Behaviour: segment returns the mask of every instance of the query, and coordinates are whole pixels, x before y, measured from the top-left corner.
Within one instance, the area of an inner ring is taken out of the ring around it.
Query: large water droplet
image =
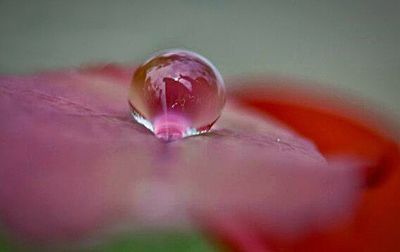
[[[197,135],[209,131],[212,126],[218,118],[225,103],[225,89],[223,80],[218,70],[214,67],[210,61],[198,54],[190,51],[175,49],[160,52],[154,55],[143,64],[136,69],[132,81],[129,94],[129,101],[133,116],[137,122],[143,125],[150,130],[159,138],[166,140],[173,140],[193,135]]]

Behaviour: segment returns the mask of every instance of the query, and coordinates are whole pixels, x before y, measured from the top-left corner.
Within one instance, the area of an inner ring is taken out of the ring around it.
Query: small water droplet
[[[156,53],[143,64],[137,68],[134,74],[130,88],[129,95],[129,103],[135,120],[153,132],[157,138],[169,141],[178,139],[189,136],[201,134],[209,131],[212,126],[218,118],[225,103],[225,89],[223,80],[219,72],[210,61],[198,54],[190,51],[184,50],[174,49]]]

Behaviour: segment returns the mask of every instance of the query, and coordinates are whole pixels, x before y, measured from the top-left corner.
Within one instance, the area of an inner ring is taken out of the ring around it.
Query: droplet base
[[[208,131],[208,128],[200,131],[189,126],[190,124],[183,116],[171,114],[167,114],[161,115],[155,118],[153,123],[143,117],[141,114],[133,110],[132,115],[136,122],[142,125],[152,132],[153,132],[156,137],[162,140],[167,141],[172,141],[180,139],[186,137],[198,135],[204,133]]]

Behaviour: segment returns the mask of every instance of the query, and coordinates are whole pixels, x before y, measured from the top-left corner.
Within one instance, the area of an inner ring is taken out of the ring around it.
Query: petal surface
[[[359,164],[357,159],[343,159],[332,162],[326,160],[318,151],[313,144],[282,125],[240,106],[233,99],[228,105],[213,131],[208,134],[168,143],[158,140],[148,131],[132,121],[127,102],[127,91],[133,68],[111,65],[74,70],[67,70],[27,76],[0,76],[0,156],[2,163],[0,170],[0,219],[8,232],[19,239],[45,244],[50,243],[81,240],[98,235],[103,235],[117,226],[127,226],[132,229],[151,227],[178,227],[190,225],[213,226],[217,223],[228,220],[234,225],[242,222],[277,237],[287,236],[296,237],[334,225],[350,216],[359,196],[360,188]],[[245,248],[263,241],[247,235]]]

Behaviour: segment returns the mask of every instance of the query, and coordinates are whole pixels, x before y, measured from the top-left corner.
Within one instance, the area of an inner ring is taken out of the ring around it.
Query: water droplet
[[[141,124],[150,130],[159,138],[165,140],[173,140],[189,136],[196,135],[209,131],[212,126],[219,117],[222,109],[225,103],[225,89],[223,80],[219,72],[210,61],[198,54],[190,51],[184,50],[174,49],[156,53],[136,69],[132,81],[129,93],[129,101],[134,119]]]

